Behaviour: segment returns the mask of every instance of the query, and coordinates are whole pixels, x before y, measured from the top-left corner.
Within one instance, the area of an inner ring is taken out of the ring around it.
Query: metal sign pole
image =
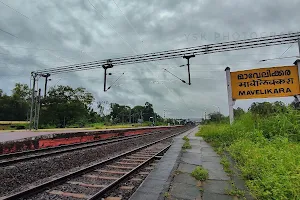
[[[29,129],[31,130],[33,127],[34,121],[33,117],[35,116],[33,116],[35,105],[35,92],[36,78],[36,74],[32,73],[31,75],[33,78],[32,94],[31,104],[30,113],[30,120]]]
[[[227,85],[228,99],[229,112],[230,124],[232,124],[234,120],[234,117],[233,106],[235,102],[232,98],[232,89],[231,84],[230,69],[228,66],[225,70],[226,74]]]
[[[294,63],[294,65],[297,65],[298,71],[298,79],[300,83],[300,59],[297,59]],[[298,44],[299,56],[300,54],[300,39],[298,39]],[[298,101],[300,98],[300,92],[299,90],[299,94],[295,96],[296,100]]]

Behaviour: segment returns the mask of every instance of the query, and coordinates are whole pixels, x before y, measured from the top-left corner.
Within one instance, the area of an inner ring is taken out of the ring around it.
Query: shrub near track
[[[212,124],[203,126],[196,136],[202,136],[206,141],[210,142],[212,146],[220,148],[228,152],[236,162],[238,167],[241,171],[243,177],[253,196],[259,199],[278,199],[282,200],[287,199],[300,199],[300,144],[299,140],[300,136],[299,119],[295,112],[289,111],[288,113],[280,114],[274,116],[261,118],[254,117],[249,113],[244,115],[231,126],[227,124]]]

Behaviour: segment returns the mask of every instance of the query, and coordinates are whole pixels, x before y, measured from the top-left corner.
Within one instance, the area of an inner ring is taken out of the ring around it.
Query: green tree
[[[151,103],[147,102],[146,102],[144,107],[143,116],[143,120],[145,121],[149,121],[150,117],[154,117],[154,112],[153,105]]]
[[[57,127],[65,127],[69,125],[76,124],[80,127],[82,127],[86,124],[91,122],[95,122],[96,120],[94,117],[92,120],[92,116],[97,116],[93,109],[91,109],[91,105],[94,99],[91,93],[87,92],[85,88],[78,88],[74,89],[69,86],[63,86],[59,86],[50,88],[46,100],[45,98],[41,107],[41,114],[40,118],[41,124],[46,125],[54,125]]]
[[[237,118],[241,117],[244,113],[245,115],[245,111],[241,108],[239,107],[236,109],[234,109],[234,117]]]
[[[0,120],[5,121],[7,120],[12,121],[23,121],[27,120],[28,116],[28,112],[30,107],[29,105],[30,93],[29,87],[25,84],[21,84],[17,83],[12,91],[12,95],[11,96],[5,95],[1,89],[0,94]]]
[[[209,114],[208,113],[209,119],[209,121],[212,122],[220,122],[224,117],[224,115],[219,112],[214,112]]]

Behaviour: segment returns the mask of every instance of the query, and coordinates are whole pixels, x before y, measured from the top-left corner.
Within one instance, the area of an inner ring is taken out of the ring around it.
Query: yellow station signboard
[[[296,65],[292,66],[284,66],[280,67],[264,68],[249,70],[242,71],[230,72],[231,83],[232,93],[232,99],[247,99],[262,98],[279,97],[283,97],[292,96],[300,94],[299,88],[298,69]]]

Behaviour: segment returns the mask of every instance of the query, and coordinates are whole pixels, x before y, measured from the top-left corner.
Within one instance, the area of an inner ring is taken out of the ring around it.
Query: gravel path
[[[36,185],[44,182],[48,180],[65,174],[71,171],[75,171],[82,167],[101,161],[132,149],[146,144],[175,133],[187,129],[181,128],[174,130],[168,130],[152,135],[148,135],[144,137],[124,141],[92,148],[60,154],[16,164],[13,166],[4,167],[0,169],[0,177],[1,183],[0,192],[0,196],[8,195],[25,189],[32,185]]]

